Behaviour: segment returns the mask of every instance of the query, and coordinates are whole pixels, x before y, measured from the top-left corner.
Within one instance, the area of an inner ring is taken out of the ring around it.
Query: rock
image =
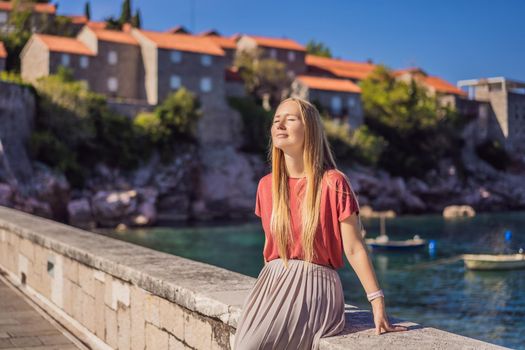
[[[376,211],[371,207],[367,205],[360,207],[360,216],[370,218],[378,218],[382,216],[386,217],[387,218],[392,218],[396,217],[396,213],[392,210],[380,211]]]
[[[95,219],[94,221],[91,208],[88,198],[78,198],[80,199],[71,200],[67,205],[69,221],[71,225],[85,229],[91,229],[96,227]]]
[[[138,206],[137,191],[135,190],[130,190],[126,191],[99,191],[92,197],[91,204],[94,218],[97,223],[107,227],[113,227],[135,212]]]
[[[11,206],[13,201],[14,196],[14,192],[13,188],[9,185],[5,183],[0,183],[0,205],[5,206]]]
[[[468,205],[452,205],[444,208],[443,213],[443,217],[446,218],[467,217],[474,217],[475,215],[475,209]]]
[[[150,202],[144,202],[139,205],[138,209],[138,213],[132,217],[131,222],[132,226],[143,226],[152,225],[156,222],[157,216],[157,212],[155,206],[155,202],[148,201]]]
[[[53,170],[46,165],[38,162],[34,164],[35,174],[30,186],[31,192],[39,201],[47,203],[51,210],[53,219],[65,222],[67,221],[68,213],[67,205],[70,199],[70,186],[64,175]]]

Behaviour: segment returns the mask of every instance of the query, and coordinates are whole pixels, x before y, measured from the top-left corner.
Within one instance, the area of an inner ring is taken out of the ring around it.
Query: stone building
[[[89,78],[93,70],[89,68],[96,53],[79,40],[72,38],[41,34],[33,34],[23,49],[20,55],[21,61],[21,75],[23,79],[30,82],[34,82],[41,77],[56,73],[59,66],[71,67],[75,79],[86,81],[89,85]]]
[[[363,123],[363,110],[360,97],[361,90],[359,86],[349,80],[317,76],[299,75],[292,84],[292,95],[306,99],[315,104],[328,111],[332,117],[348,123],[351,128],[356,128]]]
[[[187,34],[174,34],[167,32],[161,32],[132,29],[131,34],[140,44],[142,55],[142,65],[145,71],[145,86],[148,104],[158,104],[171,92],[176,90],[183,86],[196,94],[203,103],[214,103],[216,99],[224,99],[225,93],[225,71],[227,67],[227,62],[224,50],[213,41],[206,37]]]
[[[285,64],[287,73],[290,78],[293,78],[298,75],[304,74],[306,70],[305,55],[306,57],[306,48],[294,40],[285,38],[277,38],[260,36],[256,36],[243,34],[237,40],[237,52],[250,51],[261,49],[262,51],[262,58],[272,58]]]
[[[103,29],[93,26],[85,25],[76,38],[82,42],[92,50],[95,54],[94,65],[95,69],[91,69],[90,88],[94,91],[101,93],[113,98],[117,97],[122,99],[131,100],[140,100],[142,101],[146,99],[146,91],[144,83],[144,69],[141,49],[139,43],[131,33],[129,27],[123,31]]]
[[[199,36],[203,36],[208,38],[218,45],[224,51],[228,67],[233,66],[237,49],[237,41],[240,37],[240,35],[236,34],[228,37],[220,35],[219,31],[213,30],[209,30],[198,34]]]
[[[26,9],[31,11],[30,22],[30,27],[33,32],[40,32],[47,28],[48,24],[53,23],[54,18],[56,15],[56,5],[49,3],[36,3],[34,4],[25,4],[19,8],[22,9]],[[8,33],[13,29],[9,22],[11,14],[14,10],[14,3],[11,1],[0,1],[0,33]]]
[[[0,71],[5,70],[6,66],[7,52],[3,43],[3,42],[0,41]]]
[[[306,55],[305,61],[307,68],[307,74],[313,76],[320,76],[336,78],[349,80],[356,83],[366,78],[376,67],[373,63],[339,59],[323,57],[312,55]]]
[[[481,78],[480,79],[464,80],[458,82],[457,87],[467,89],[468,99],[483,104],[488,104],[492,113],[495,117],[497,130],[488,130],[486,131],[502,135],[503,143],[508,150],[525,153],[525,82],[508,79],[504,77]]]
[[[94,29],[85,25],[76,38],[37,34],[32,36],[20,54],[21,62],[21,74],[23,79],[32,82],[40,77],[49,75],[57,72],[59,66],[70,67],[75,79],[85,81],[91,90],[105,95],[111,98],[118,98],[134,100],[145,100],[145,94],[141,53],[138,43],[130,33],[100,29]]]

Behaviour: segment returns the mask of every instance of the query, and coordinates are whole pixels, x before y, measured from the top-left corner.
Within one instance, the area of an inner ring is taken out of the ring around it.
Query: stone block
[[[118,332],[117,313],[116,311],[105,305],[105,342],[114,349],[118,348]]]
[[[160,329],[150,323],[146,323],[146,350],[164,350],[169,348],[169,334],[160,330]]]

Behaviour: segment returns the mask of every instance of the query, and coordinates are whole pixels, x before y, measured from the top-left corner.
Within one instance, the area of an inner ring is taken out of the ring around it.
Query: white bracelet
[[[370,302],[375,299],[379,297],[384,297],[384,294],[381,288],[380,290],[370,293],[367,294],[367,298],[369,302]]]

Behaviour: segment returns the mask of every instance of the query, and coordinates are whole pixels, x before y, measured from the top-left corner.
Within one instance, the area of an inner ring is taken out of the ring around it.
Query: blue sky
[[[432,75],[438,75],[455,84],[458,80],[494,76],[504,76],[525,82],[525,0],[458,0],[424,1],[418,0],[361,0],[289,1],[215,0],[133,0],[133,7],[141,10],[143,27],[152,30],[164,30],[179,24],[185,26],[193,32],[216,29],[224,36],[239,32],[243,33],[292,38],[305,45],[310,38],[325,43],[332,51],[333,57],[363,61],[370,58],[377,63],[383,63],[393,68],[404,68],[410,66],[420,66]],[[92,20],[101,20],[110,15],[119,15],[121,0],[91,0]],[[58,0],[59,6],[58,12],[62,14],[83,14],[84,0]]]

